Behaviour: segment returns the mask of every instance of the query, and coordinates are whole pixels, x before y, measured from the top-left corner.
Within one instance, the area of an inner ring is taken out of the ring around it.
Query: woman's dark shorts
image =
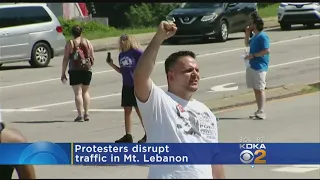
[[[122,89],[122,93],[121,106],[124,107],[137,107],[136,97],[135,96],[134,91],[134,87],[123,86]]]
[[[69,76],[70,85],[81,85],[79,84],[86,85],[90,85],[92,77],[92,72],[90,71],[82,71],[74,70],[70,70],[69,72],[68,70]]]

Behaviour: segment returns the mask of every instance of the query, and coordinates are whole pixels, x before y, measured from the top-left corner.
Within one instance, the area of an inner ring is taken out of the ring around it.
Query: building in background
[[[57,17],[63,17],[64,19],[83,18],[89,16],[89,12],[87,8],[86,3],[47,3],[48,6]]]
[[[63,19],[68,20],[72,19],[85,22],[90,21],[95,21],[108,26],[109,25],[109,21],[107,17],[103,17],[101,18],[97,17],[93,17],[90,14],[86,3],[47,3],[47,5],[53,12],[57,17],[63,17]]]
[[[89,16],[89,12],[86,6],[86,3],[47,3],[47,5],[53,12],[57,17],[63,17],[64,19],[83,18]]]

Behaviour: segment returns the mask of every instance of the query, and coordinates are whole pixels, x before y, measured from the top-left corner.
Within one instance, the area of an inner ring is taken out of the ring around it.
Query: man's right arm
[[[137,65],[134,72],[134,80],[135,94],[138,100],[143,103],[148,101],[150,94],[152,86],[152,82],[150,78],[151,74],[153,70],[158,52],[161,45],[165,39],[169,38],[174,35],[177,29],[173,23],[169,23],[164,21],[162,22],[161,22],[158,28],[157,32],[144,52],[141,56]]]
[[[250,35],[252,32],[250,27],[247,27],[245,31],[245,47],[249,47]]]
[[[158,34],[156,34],[153,38],[148,46],[140,58],[137,66],[134,72],[134,84],[136,96],[140,102],[145,102],[148,100],[151,89],[152,83],[150,77],[154,67],[159,48],[164,40],[165,39]]]
[[[247,34],[246,32],[245,37],[245,47],[249,47],[249,44],[250,34]]]

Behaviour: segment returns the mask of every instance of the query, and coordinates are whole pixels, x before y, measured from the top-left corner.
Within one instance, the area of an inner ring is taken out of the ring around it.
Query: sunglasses
[[[120,40],[124,41],[128,40],[128,36],[125,34],[124,34],[120,36]]]

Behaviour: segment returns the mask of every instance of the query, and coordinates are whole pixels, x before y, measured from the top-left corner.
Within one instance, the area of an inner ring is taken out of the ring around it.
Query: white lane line
[[[27,109],[0,109],[0,112],[36,112],[47,111],[49,110],[41,109],[29,109],[25,108]]]
[[[320,58],[320,56],[318,56],[316,57],[308,58],[284,63],[272,65],[269,66],[269,68],[273,68],[283,66],[299,63],[313,60],[318,59]],[[50,104],[36,106],[26,108],[28,109],[35,109],[42,108],[51,107],[68,104],[73,103],[74,103],[74,100],[70,100],[72,101],[67,101],[58,103],[54,103]],[[240,71],[236,72],[213,76],[202,78],[199,80],[203,81],[211,79],[219,78],[229,76],[245,73],[245,71]],[[120,93],[113,93],[115,94],[111,94],[100,96],[92,97],[91,100],[101,99],[118,96],[122,94]],[[158,87],[162,87],[161,88],[167,87],[167,85],[162,85]]]
[[[320,36],[320,35],[311,35],[313,36],[309,36],[296,38],[286,40],[275,42],[269,43],[272,45],[280,44],[284,43],[289,42],[300,40],[306,39],[314,37],[316,37]],[[229,50],[223,51],[218,52],[210,53],[199,55],[196,57],[204,57],[214,55],[225,53],[227,53],[235,51],[243,50],[245,49],[243,46],[242,48],[238,48]]]
[[[293,61],[285,63],[284,63],[272,65],[269,66],[269,68],[272,68],[282,66],[294,64],[304,62],[313,60],[318,59],[320,58],[320,56],[316,56],[318,57],[314,57],[305,59],[297,60],[298,61]],[[239,71],[237,72],[236,72],[225,74],[214,76],[209,77],[201,78],[201,80],[206,80],[218,78],[223,77],[234,75],[241,74],[241,73],[245,73],[245,71]]]
[[[48,82],[58,80],[60,80],[60,78],[51,78],[53,79],[48,79],[44,80],[36,81],[25,83],[16,84],[12,85],[4,86],[0,86],[0,89],[6,89],[16,87],[31,85],[36,84]],[[226,53],[242,50],[246,49],[243,47],[239,48],[237,48],[228,50],[211,53],[202,54],[197,56],[197,58],[199,58],[214,55]],[[320,35],[312,35],[310,36],[295,38],[287,40],[280,41],[271,43],[269,43],[273,45],[275,44],[279,44],[289,42],[306,39],[320,36]],[[103,71],[93,72],[93,74],[100,74],[105,73],[114,72],[114,70],[105,70],[107,71]],[[156,64],[162,64],[165,62],[163,61],[158,61],[160,62],[156,62]]]
[[[296,173],[306,173],[311,171],[315,171],[320,169],[320,165],[293,165],[291,166],[287,166],[271,169],[271,171],[279,172]]]
[[[51,78],[53,79],[48,79],[44,80],[36,81],[25,83],[11,85],[5,86],[1,86],[0,89],[5,89],[10,88],[23,86],[42,83],[58,80],[60,80],[60,78]],[[98,74],[112,72],[115,70],[107,70],[105,71],[93,72],[93,74]]]
[[[123,109],[89,109],[89,112],[122,112],[125,110]],[[78,111],[76,110],[71,110],[74,111]],[[133,110],[134,112],[134,109]]]

